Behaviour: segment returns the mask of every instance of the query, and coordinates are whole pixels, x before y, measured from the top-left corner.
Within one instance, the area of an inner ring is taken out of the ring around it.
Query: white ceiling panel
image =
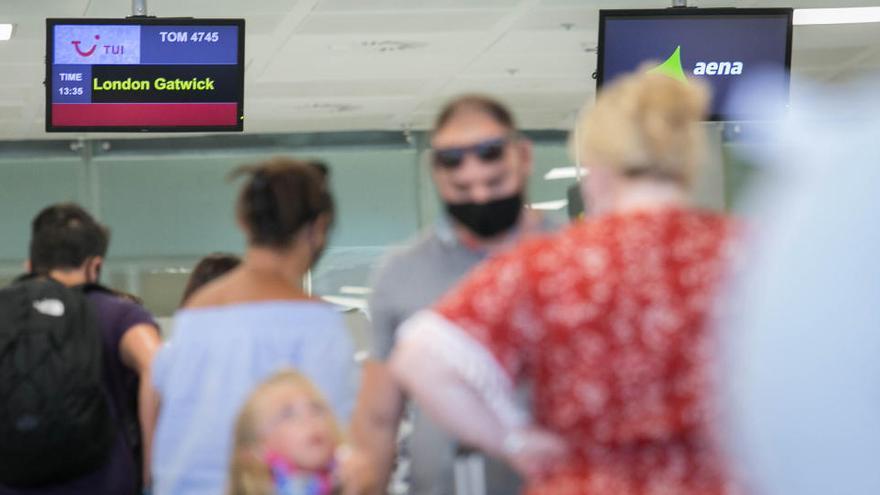
[[[373,130],[396,130],[401,128],[395,123],[393,115],[384,113],[371,114],[336,116],[320,116],[308,115],[304,118],[300,118],[294,115],[275,118],[276,114],[255,122],[247,122],[246,127],[246,132],[251,133],[318,132],[330,130],[338,131]]]
[[[542,7],[555,8],[587,8],[595,10],[601,9],[624,8],[661,8],[671,6],[671,1],[655,0],[652,1],[640,0],[552,0],[541,0],[540,4]]]
[[[792,57],[792,65],[799,70],[814,70],[818,69],[827,71],[847,62],[855,57],[859,55],[859,51],[854,50],[850,47],[839,47],[835,48],[825,48],[799,49],[794,51]]]
[[[473,12],[449,11],[435,11],[423,13],[375,13],[315,14],[308,16],[304,22],[296,28],[296,34],[330,34],[347,35],[356,34],[387,35],[391,33],[402,34],[447,33],[488,30],[505,15],[504,11],[493,10],[485,11],[481,10]]]
[[[256,35],[265,35],[273,33],[282,26],[283,19],[279,16],[275,14],[254,15],[250,14],[245,17],[245,31],[247,36]]]
[[[283,97],[303,97],[321,99],[340,97],[357,97],[361,98],[376,97],[382,97],[418,94],[430,81],[422,79],[364,79],[356,80],[349,78],[342,80],[314,80],[283,82],[256,82],[248,85],[247,88],[251,95],[275,95]]]
[[[35,16],[42,17],[78,17],[84,15],[87,6],[90,0],[66,0],[62,1],[54,0],[3,0],[0,9],[0,18],[4,18],[1,22],[16,22],[22,18]]]
[[[12,44],[25,41],[37,41],[45,39],[45,18],[31,15],[9,15],[0,9],[0,22],[7,23],[15,23],[12,40],[6,42],[0,43],[1,46],[7,43]],[[39,50],[42,51],[42,46],[38,46]]]
[[[281,99],[276,97],[270,98],[260,98],[256,97],[250,99],[246,105],[247,112],[253,111],[259,114],[273,114],[282,118],[298,116],[331,116],[343,114],[390,113],[408,108],[413,104],[412,99],[404,97],[394,98],[345,98],[341,97],[327,98],[293,98]]]
[[[15,57],[6,58],[7,53],[0,49],[0,60],[3,60],[2,64],[3,70],[2,82],[0,82],[0,87],[10,86],[17,87],[31,87],[38,85],[42,87],[42,83],[45,77],[45,66],[42,62],[42,54],[39,58],[41,63],[15,63]]]
[[[429,76],[435,73],[453,72],[462,62],[454,56],[432,57],[424,57],[416,55],[409,55],[393,58],[378,56],[339,56],[316,59],[289,59],[283,62],[272,62],[261,80],[270,81],[326,79],[347,79],[351,80],[368,79],[385,79],[391,77]],[[294,73],[290,72],[289,65],[294,65],[298,70]]]
[[[494,78],[484,77],[458,77],[448,83],[443,89],[443,93],[450,93],[479,92],[484,91],[487,86],[493,88],[493,92],[510,93],[558,93],[592,91],[595,87],[595,81],[589,76],[576,78],[530,77],[506,75]]]
[[[598,32],[598,9],[582,6],[575,9],[537,9],[533,15],[526,16],[513,26],[513,30],[563,30],[588,31],[595,38]]]
[[[18,122],[14,122],[0,121],[0,136],[2,136],[4,140],[13,140],[26,139],[30,138],[27,132],[27,128]]]
[[[872,23],[864,24],[834,25],[806,26],[795,26],[793,36],[793,44],[795,49],[805,48],[810,49],[836,47],[851,47],[880,46],[880,24]]]
[[[21,104],[0,104],[0,121],[17,121],[21,120],[23,113],[23,108]]]
[[[594,50],[596,46],[596,38],[591,31],[569,31],[562,29],[540,31],[536,30],[518,30],[507,33],[496,43],[492,46],[486,55],[499,54],[520,54],[525,56],[538,55],[552,55],[577,53],[581,51]]]
[[[0,63],[12,65],[39,65],[44,69],[40,72],[45,72],[45,49],[42,43],[30,41],[17,40],[9,43],[0,42]],[[7,71],[4,68],[4,79]],[[28,74],[29,77],[34,74]]]
[[[279,55],[283,57],[298,55],[321,57],[327,55],[342,56],[381,55],[389,57],[404,56],[417,52],[422,54],[426,52],[462,55],[479,43],[482,35],[478,34],[444,34],[436,35],[414,34],[401,35],[394,32],[386,32],[379,35],[296,35],[289,38]]]
[[[146,0],[148,14],[163,17],[245,17],[253,15],[286,13],[292,9],[298,0],[256,0],[245,3],[239,0]],[[124,0],[89,0],[81,3],[89,4],[87,13],[80,12],[76,14],[97,17],[120,17],[132,14],[132,2]],[[65,3],[57,1],[52,3]]]
[[[0,87],[0,105],[11,104],[20,104],[24,99],[28,91],[26,87],[21,86],[17,87],[13,86],[4,85]]]
[[[523,57],[515,54],[496,54],[486,55],[470,65],[462,74],[468,76],[486,75],[493,78],[504,74],[527,77],[570,77],[577,78],[589,76],[596,68],[596,58],[594,54],[576,53],[554,56]]]
[[[863,61],[866,67],[872,70],[880,69],[880,47],[870,49],[869,54]]]
[[[399,12],[403,11],[474,10],[508,9],[513,7],[520,1],[516,0],[444,0],[440,1],[434,0],[322,0],[317,6],[316,11],[323,12],[369,12],[384,11]]]
[[[877,0],[871,0],[794,0],[790,1],[782,0],[761,0],[759,1],[751,1],[749,6],[756,7],[783,7],[806,8],[836,8],[851,7],[872,6],[877,5]]]

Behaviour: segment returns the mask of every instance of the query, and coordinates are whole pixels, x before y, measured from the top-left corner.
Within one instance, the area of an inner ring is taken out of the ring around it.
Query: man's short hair
[[[512,112],[500,101],[490,96],[478,94],[465,94],[457,97],[447,102],[440,111],[435,121],[433,131],[437,132],[448,124],[454,116],[463,111],[476,111],[485,114],[502,126],[511,131],[516,130],[516,124]]]
[[[32,271],[36,273],[45,274],[54,269],[74,269],[80,267],[87,259],[98,256],[105,256],[108,248],[110,235],[109,230],[98,222],[82,207],[73,203],[60,203],[48,207],[39,212],[32,222],[30,247],[29,251]]]

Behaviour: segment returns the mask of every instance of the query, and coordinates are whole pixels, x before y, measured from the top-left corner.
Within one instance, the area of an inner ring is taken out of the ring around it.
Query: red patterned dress
[[[675,208],[624,213],[584,221],[555,236],[534,240],[481,266],[433,310],[481,344],[510,380],[532,382],[534,422],[566,438],[574,454],[555,476],[527,488],[529,495],[707,495],[734,493],[710,434],[710,368],[712,340],[706,324],[715,289],[727,264],[733,222],[714,214]]]

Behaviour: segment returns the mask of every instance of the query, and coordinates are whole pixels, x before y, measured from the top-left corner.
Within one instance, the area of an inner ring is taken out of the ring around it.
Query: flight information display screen
[[[120,131],[127,132],[158,131],[243,131],[244,49],[244,19],[177,19],[131,18],[126,19],[47,19],[46,131],[52,132]]]
[[[788,100],[790,75],[793,10],[789,8],[773,9],[719,9],[674,8],[643,10],[600,10],[600,17],[597,77],[598,88],[623,74],[647,67],[681,80],[700,79],[711,88],[713,96],[710,119],[715,120],[746,120],[775,118],[784,113]],[[738,92],[754,90],[749,78],[761,76],[764,91],[776,95],[773,106],[736,106],[730,97]]]

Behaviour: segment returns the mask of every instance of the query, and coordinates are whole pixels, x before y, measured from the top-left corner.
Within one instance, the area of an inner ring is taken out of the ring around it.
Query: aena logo
[[[71,43],[74,47],[76,51],[80,56],[87,57],[91,56],[95,51],[97,47],[97,44],[93,44],[91,48],[85,51],[81,50],[80,45],[82,42],[78,40],[76,41],[71,41]],[[100,40],[100,35],[95,35],[95,41]]]
[[[694,75],[707,75],[711,76],[718,75],[741,75],[743,70],[743,63],[739,61],[725,61],[723,62],[697,62],[693,72]]]
[[[699,76],[740,75],[743,73],[743,62],[739,61],[709,62],[700,61],[696,63],[692,73]],[[681,47],[678,45],[672,55],[664,62],[651,70],[650,72],[658,72],[678,80],[686,81],[687,77],[682,65],[681,56]]]

